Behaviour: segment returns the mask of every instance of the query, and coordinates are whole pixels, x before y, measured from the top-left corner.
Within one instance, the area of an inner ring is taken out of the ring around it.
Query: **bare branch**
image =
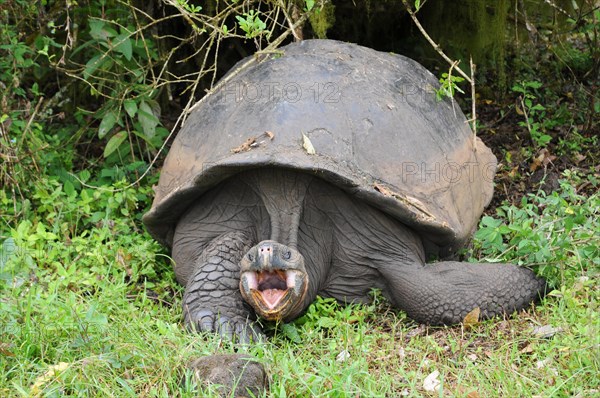
[[[402,0],[403,3],[407,11],[415,24],[425,38],[442,58],[448,62],[451,66],[454,65],[455,61],[451,60],[441,49],[439,45],[432,39],[420,23],[411,7],[409,5],[407,0]],[[470,83],[472,83],[471,78],[461,69],[457,66],[455,66],[456,69],[462,77],[466,79]]]

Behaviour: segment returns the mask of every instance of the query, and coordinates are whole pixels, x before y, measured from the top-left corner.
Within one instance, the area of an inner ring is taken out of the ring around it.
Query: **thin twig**
[[[531,135],[531,131],[532,131],[528,116],[525,104],[524,103],[524,97],[522,96],[520,97],[519,97],[521,104],[521,110],[523,111],[525,118],[526,126],[528,130],[530,137]]]
[[[289,28],[268,46],[264,50],[258,51],[254,54],[254,57],[250,58],[236,69],[228,74],[225,78],[221,79],[212,89],[207,92],[207,94],[186,111],[190,114],[194,109],[204,102],[211,94],[226,84],[241,72],[257,61],[257,57],[264,54],[272,53],[285,39],[291,32],[293,28]],[[296,28],[306,21],[308,14],[304,14],[292,27]],[[184,109],[184,113],[186,113]]]
[[[226,77],[222,79],[198,101],[192,105],[193,95],[184,109],[179,116],[169,134],[164,140],[161,146],[142,175],[133,182],[122,188],[115,189],[98,186],[92,186],[82,181],[78,176],[73,173],[68,173],[83,186],[87,188],[111,192],[120,192],[137,185],[151,170],[173,135],[184,122],[189,114],[205,101],[205,99],[227,83],[241,72],[256,62],[259,56],[272,53],[282,44],[284,40],[308,19],[308,13],[304,13],[296,22],[279,36],[264,49],[256,52],[253,57],[250,58],[235,70],[229,73]],[[202,65],[194,83],[194,87],[191,91],[193,93],[198,85],[200,78],[204,76],[207,72],[206,68],[207,57],[204,57]],[[214,41],[219,30],[215,29],[211,32],[211,36],[207,42]],[[207,54],[212,47],[212,44],[208,43]]]
[[[473,139],[475,140],[477,129],[476,124],[477,120],[476,111],[476,100],[475,77],[475,72],[476,66],[473,62],[472,56],[470,59],[471,81],[471,88],[472,110],[472,123]]]
[[[297,34],[295,27],[294,29],[294,24],[287,11],[285,8],[285,3],[284,5],[283,0],[279,0],[278,2],[281,9],[288,24],[290,29],[292,29],[292,33],[294,37],[295,41],[300,41],[303,39]]]
[[[548,0],[544,0],[545,2],[546,3],[559,12],[568,17],[571,17],[569,13],[564,10],[564,9],[557,5],[552,1]]]
[[[407,0],[402,0],[405,8],[411,17],[413,21],[422,34],[443,59],[447,61],[451,65],[453,65],[455,61],[451,60],[441,49],[439,45],[430,37],[417,18],[414,12],[410,6]],[[456,69],[461,75],[464,78],[470,83],[472,83],[471,78],[461,69],[456,65]]]
[[[447,80],[449,82],[450,86],[449,93],[451,98],[454,99],[453,97],[454,89],[452,79],[452,70],[459,67],[458,66],[459,61],[457,60],[452,63],[448,71],[448,75]],[[456,117],[455,102],[451,100],[452,109],[455,117]]]
[[[42,103],[44,99],[44,97],[40,97],[37,104],[36,105],[33,112],[30,116],[24,129],[19,143],[19,147],[22,147],[23,144],[27,134],[30,130],[31,125],[39,110]]]
[[[439,45],[430,37],[417,18],[415,13],[409,5],[407,0],[402,0],[406,10],[421,33],[432,46],[440,56],[450,64],[448,75],[449,82],[452,82],[451,77],[452,70],[456,69],[463,78],[470,83],[471,87],[472,109],[472,120],[471,118],[473,135],[476,136],[476,101],[475,80],[474,76],[475,72],[475,65],[472,60],[472,56],[470,59],[471,76],[468,76],[458,65],[459,61],[454,61],[447,56],[441,49]],[[454,102],[452,102],[453,108],[454,111]]]

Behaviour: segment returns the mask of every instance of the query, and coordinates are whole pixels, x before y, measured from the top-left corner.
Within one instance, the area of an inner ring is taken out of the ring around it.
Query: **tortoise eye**
[[[291,257],[291,253],[290,251],[286,251],[282,256],[284,260],[289,260]]]
[[[254,256],[250,253],[248,253],[247,256],[248,260],[252,261],[254,260]]]

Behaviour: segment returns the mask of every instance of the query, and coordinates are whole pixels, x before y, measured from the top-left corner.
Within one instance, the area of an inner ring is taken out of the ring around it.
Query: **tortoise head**
[[[254,309],[257,314],[267,320],[288,320],[298,315],[303,309],[303,304],[308,285],[308,278],[304,264],[304,258],[297,250],[274,241],[262,241],[247,252],[240,262],[241,269],[240,290],[243,297]]]

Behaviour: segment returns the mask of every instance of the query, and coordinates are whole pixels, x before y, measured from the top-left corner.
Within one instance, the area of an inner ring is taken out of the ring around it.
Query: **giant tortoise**
[[[492,195],[496,160],[490,150],[473,134],[462,112],[453,100],[436,101],[436,78],[421,65],[403,56],[379,52],[353,44],[329,40],[308,40],[284,46],[281,51],[241,62],[194,108],[166,158],[151,210],[143,218],[152,237],[171,248],[177,280],[186,287],[183,300],[185,323],[194,330],[209,331],[244,341],[261,334],[255,318],[289,321],[299,316],[318,295],[347,303],[368,301],[370,290],[377,287],[393,305],[416,321],[434,325],[458,323],[477,306],[485,318],[525,308],[543,293],[545,282],[528,269],[509,264],[480,264],[449,261],[467,243]]]

